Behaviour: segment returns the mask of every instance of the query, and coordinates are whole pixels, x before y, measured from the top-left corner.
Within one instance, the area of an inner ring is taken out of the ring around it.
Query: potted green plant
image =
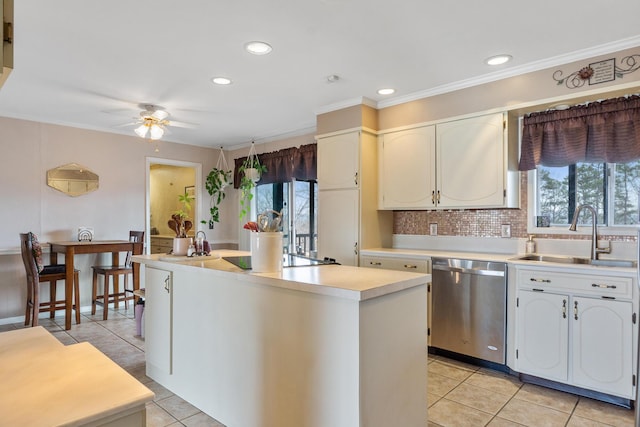
[[[253,198],[253,189],[259,180],[262,173],[266,172],[266,167],[260,163],[253,144],[253,142],[249,154],[239,169],[240,175],[240,183],[239,187],[241,191],[240,200],[240,220],[249,212],[251,201]]]
[[[173,241],[173,254],[178,255],[186,255],[192,239],[186,236],[188,232],[193,226],[193,222],[188,219],[188,213],[191,209],[191,203],[194,199],[186,192],[178,196],[178,200],[182,205],[181,209],[179,209],[172,214],[171,218],[168,222],[168,226],[175,232],[176,236]]]
[[[213,228],[213,224],[220,220],[218,207],[225,197],[225,193],[224,191],[231,181],[231,171],[220,169],[216,167],[210,171],[205,180],[205,187],[208,193],[211,197],[210,204],[210,228]],[[203,220],[200,222],[207,225],[207,221]]]

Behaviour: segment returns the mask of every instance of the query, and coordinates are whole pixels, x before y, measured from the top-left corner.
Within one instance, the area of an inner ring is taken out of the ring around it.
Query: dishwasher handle
[[[505,274],[504,271],[494,270],[490,270],[479,268],[471,268],[455,267],[444,265],[432,264],[432,270],[438,270],[442,271],[462,273],[467,274],[471,274],[485,276],[491,276],[504,277]]]

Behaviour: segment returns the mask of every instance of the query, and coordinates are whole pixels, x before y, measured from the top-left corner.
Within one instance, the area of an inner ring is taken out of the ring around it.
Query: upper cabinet
[[[319,160],[317,166],[317,170],[318,186],[319,190],[346,189],[359,187],[360,172],[360,132],[352,132],[319,139],[317,149],[317,156]]]
[[[380,184],[379,205],[381,209],[423,209],[510,208],[519,206],[519,180],[513,157],[517,157],[517,138],[508,138],[507,116],[502,112],[385,134],[380,137]]]
[[[381,135],[379,141],[380,148],[379,173],[380,182],[379,191],[379,205],[384,209],[426,209],[433,208],[432,193],[435,188],[435,135],[435,125]]]
[[[0,88],[4,84],[10,73],[13,68],[13,33],[14,11],[14,4],[13,0],[0,0],[0,9],[2,12],[2,24],[0,27],[0,32],[2,43],[2,49],[0,49]]]

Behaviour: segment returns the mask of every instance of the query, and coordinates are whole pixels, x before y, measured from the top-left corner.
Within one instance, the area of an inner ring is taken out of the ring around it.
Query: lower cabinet
[[[173,272],[145,266],[145,351],[147,374],[150,370],[159,375],[172,375],[172,337],[173,301]]]
[[[404,258],[377,256],[362,255],[360,258],[360,267],[376,268],[410,272],[430,274],[431,270],[430,260],[421,258]],[[431,285],[429,282],[427,289],[427,345],[430,345],[432,319],[431,315],[432,311],[432,300]]]
[[[563,275],[525,271],[518,275],[518,285],[534,282],[534,286],[520,286],[517,291],[516,318],[516,371],[582,388],[625,398],[633,399],[635,382],[633,356],[634,330],[634,312],[632,300],[620,300],[606,294],[608,289],[614,292],[619,288],[620,278],[613,279],[618,285],[602,277],[571,275],[570,281]],[[602,289],[602,295],[576,295],[582,293],[593,292],[593,289]],[[554,284],[564,285],[571,289],[553,288]]]

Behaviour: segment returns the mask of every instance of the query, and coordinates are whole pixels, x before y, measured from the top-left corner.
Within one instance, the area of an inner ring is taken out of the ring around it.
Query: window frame
[[[295,210],[296,194],[296,187],[298,183],[303,183],[309,185],[309,195],[316,200],[310,202],[310,207],[315,210],[315,219],[310,221],[310,226],[315,226],[316,230],[311,230],[309,238],[308,256],[314,256],[317,252],[317,209],[318,207],[316,203],[318,192],[318,185],[317,180],[298,180],[294,178],[291,181],[270,183],[266,184],[257,184],[252,190],[255,196],[252,201],[255,202],[251,207],[257,212],[251,215],[254,219],[257,215],[258,192],[258,188],[262,186],[269,186],[272,188],[279,185],[283,186],[288,185],[288,191],[282,193],[283,198],[282,203],[287,205],[288,213],[287,219],[289,223],[282,227],[288,229],[288,242],[285,246],[287,253],[297,254],[306,256],[304,253],[298,254],[295,242],[298,235],[298,231],[295,224],[296,220]],[[311,208],[309,214],[312,216]],[[286,200],[284,198],[286,192]]]
[[[591,227],[583,225],[577,227],[577,231],[573,232],[569,230],[569,224],[565,227],[559,226],[541,227],[537,227],[536,214],[538,210],[537,183],[537,169],[527,171],[527,234],[563,235],[571,234],[572,235],[591,235]],[[598,233],[614,236],[624,236],[637,234],[640,229],[640,225],[602,225],[598,224]],[[606,204],[607,202],[610,211],[614,202],[613,197],[607,197]],[[613,195],[609,190],[608,195]]]

